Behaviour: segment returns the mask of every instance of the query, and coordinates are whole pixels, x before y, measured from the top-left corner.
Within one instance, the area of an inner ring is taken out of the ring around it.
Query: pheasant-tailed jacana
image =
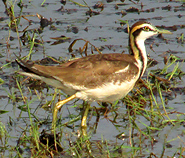
[[[52,129],[54,130],[56,126],[57,114],[60,108],[66,103],[73,99],[78,98],[90,102],[94,101],[101,102],[113,102],[122,98],[126,96],[133,88],[137,80],[144,74],[147,64],[147,56],[144,42],[148,38],[154,35],[161,34],[171,34],[171,32],[167,30],[161,30],[157,28],[149,23],[144,21],[139,21],[134,24],[130,29],[129,34],[129,54],[112,53],[110,54],[97,54],[91,55],[73,60],[63,64],[55,66],[46,66],[38,65],[33,63],[31,64],[24,61],[20,59],[16,60],[19,65],[25,72],[19,72],[20,74],[28,76],[36,79],[41,80],[50,85],[60,89],[71,97],[58,102],[55,106],[53,110],[53,114]],[[84,114],[82,118],[81,126],[86,128],[86,120],[90,105],[87,105]]]

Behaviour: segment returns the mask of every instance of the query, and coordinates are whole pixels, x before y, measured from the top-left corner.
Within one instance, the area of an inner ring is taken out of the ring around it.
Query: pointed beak
[[[167,30],[163,29],[158,29],[158,33],[161,34],[173,34],[173,33]]]

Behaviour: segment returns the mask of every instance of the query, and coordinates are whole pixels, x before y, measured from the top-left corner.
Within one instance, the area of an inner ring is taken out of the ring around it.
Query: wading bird
[[[66,99],[60,101],[54,106],[53,110],[53,114],[52,129],[55,130],[56,126],[57,114],[59,110],[66,103],[76,98],[78,98],[90,102],[94,101],[101,102],[113,102],[117,100],[121,99],[127,95],[133,88],[136,82],[144,73],[146,69],[147,65],[147,56],[144,42],[148,38],[154,35],[161,34],[171,34],[171,32],[167,30],[161,30],[157,28],[149,23],[144,21],[139,21],[134,24],[130,29],[129,34],[129,54],[121,54],[117,53],[105,54],[96,54],[72,60],[62,64],[55,66],[46,66],[38,65],[33,63],[31,64],[24,61],[20,59],[16,60],[19,65],[25,72],[19,72],[20,74],[31,77],[35,79],[41,80],[50,85],[62,90],[62,91],[70,96]],[[81,123],[81,127],[86,129],[86,122],[90,104],[88,104],[84,112]]]

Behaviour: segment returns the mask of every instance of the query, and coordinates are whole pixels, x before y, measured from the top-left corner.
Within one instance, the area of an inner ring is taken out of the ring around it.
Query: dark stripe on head
[[[133,25],[132,26],[130,29],[130,31],[135,27],[136,27],[143,24],[151,24],[149,22],[145,21],[139,21],[137,22]]]
[[[141,29],[138,29],[132,33],[134,37],[134,38],[138,36],[143,29],[144,28],[139,28]]]
[[[144,58],[145,58],[141,52],[141,51],[139,47],[136,42],[135,37],[134,39],[134,43],[137,48],[139,51],[139,56],[142,63],[142,65],[140,75],[139,77],[141,77],[142,72],[143,74],[144,66],[145,66],[144,63]]]

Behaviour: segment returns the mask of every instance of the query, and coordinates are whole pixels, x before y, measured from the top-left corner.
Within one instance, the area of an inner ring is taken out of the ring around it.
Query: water
[[[24,6],[21,13],[20,8],[16,5],[17,1],[13,2],[15,15],[17,17],[21,15],[31,21],[30,25],[26,19],[22,18],[18,26],[19,34],[9,29],[8,24],[10,24],[9,18],[5,13],[5,5],[0,1],[0,17],[4,18],[0,23],[0,56],[0,65],[4,67],[0,70],[1,78],[5,81],[0,87],[0,98],[1,100],[0,109],[9,112],[1,115],[1,121],[5,126],[9,136],[8,143],[10,147],[15,147],[19,138],[22,135],[23,129],[29,129],[30,122],[27,112],[22,112],[18,107],[24,104],[20,102],[13,103],[12,93],[17,95],[15,96],[22,97],[17,87],[15,79],[13,76],[18,66],[12,67],[12,65],[5,66],[7,62],[16,60],[15,54],[25,56],[29,54],[30,48],[28,44],[19,46],[18,36],[23,36],[23,31],[26,27],[31,37],[33,36],[33,29],[38,29],[40,26],[40,21],[36,14],[37,13],[48,19],[52,19],[53,24],[47,26],[40,35],[36,34],[36,38],[44,42],[39,46],[33,48],[32,60],[36,60],[41,59],[47,56],[52,56],[57,58],[70,59],[72,55],[68,52],[68,48],[73,39],[82,38],[89,41],[98,48],[103,48],[102,53],[110,53],[114,52],[119,53],[123,51],[128,52],[128,34],[123,30],[127,27],[126,25],[120,26],[120,20],[127,20],[130,26],[138,20],[144,19],[149,21],[153,24],[159,26],[163,25],[167,27],[177,26],[177,30],[171,30],[174,35],[162,35],[168,42],[152,36],[152,40],[147,40],[146,43],[147,52],[151,58],[159,62],[157,65],[148,69],[144,76],[145,78],[150,70],[155,70],[164,67],[163,60],[164,55],[168,56],[171,54],[177,56],[181,59],[185,58],[184,42],[177,43],[177,37],[180,37],[185,31],[184,23],[185,19],[185,5],[183,1],[159,1],[155,0],[151,1],[146,0],[138,1],[125,1],[124,5],[117,5],[122,2],[116,0],[110,3],[102,1],[104,8],[101,12],[100,8],[96,10],[92,8],[98,1],[86,1],[89,7],[96,11],[100,12],[100,14],[92,17],[86,14],[88,8],[79,6],[67,1],[65,7],[59,1],[47,2],[41,7],[42,1],[23,1]],[[128,128],[122,120],[121,114],[125,115],[126,111],[125,105],[119,104],[119,118],[117,123],[121,127],[117,127],[101,115],[95,135],[93,133],[91,139],[93,141],[104,139],[108,140],[112,142],[124,143],[124,141],[116,139],[116,135],[122,132],[128,133]],[[185,140],[183,137],[184,131],[184,127],[179,125],[174,127],[168,126],[162,127],[162,131],[157,133],[155,137],[158,141],[154,148],[146,147],[149,151],[160,155],[164,141],[166,135],[168,141],[171,143],[174,150],[166,149],[165,155],[170,156],[176,151],[178,147],[182,146]],[[29,92],[29,89],[25,86],[23,90],[24,96],[31,97],[30,109],[32,113],[37,109],[34,114],[39,120],[52,119],[51,111],[45,111],[39,106],[52,99],[52,94],[54,91],[51,87],[48,93],[45,89],[40,92],[36,91],[32,91],[33,95]],[[175,119],[179,117],[183,120],[185,116],[184,103],[185,101],[184,92],[180,93],[177,92],[168,103],[166,106],[170,112],[174,110],[180,112],[179,116],[175,113],[174,115],[170,115],[171,119]],[[73,115],[78,115],[79,111],[74,108],[65,105],[60,112],[64,122],[71,120],[68,116],[68,109]],[[56,41],[51,37],[58,37],[62,35],[70,37],[70,41],[55,45],[51,44]],[[124,17],[119,13],[131,7],[137,8],[142,12],[127,12]],[[141,129],[145,127],[139,121],[149,125],[148,121],[138,116],[139,119],[138,124]],[[183,75],[175,86],[183,88],[185,84]],[[73,48],[83,47],[84,42],[78,42]],[[185,71],[184,63],[183,61],[179,63],[181,71]],[[93,115],[90,124],[91,126],[95,122],[96,116]],[[63,129],[65,134],[72,131],[67,127]],[[9,150],[2,152],[5,156],[9,155]],[[168,10],[162,8],[169,5],[172,8]],[[72,31],[74,27],[78,29],[77,34]],[[109,118],[114,119],[114,114],[110,113]],[[50,127],[46,125],[41,127],[40,130]],[[154,41],[153,50],[149,47]],[[56,11],[63,6],[65,10]],[[24,151],[24,155],[29,155],[29,152]],[[78,0],[78,3],[84,4],[83,1]],[[79,58],[81,54],[74,53]],[[154,10],[151,12],[147,12],[147,9]],[[15,39],[10,41],[10,36]],[[77,106],[82,101],[77,101]],[[80,124],[80,120],[74,124]],[[12,155],[16,155],[16,152],[12,152]],[[150,144],[149,140],[144,143]],[[116,4],[119,9],[115,9]],[[68,104],[73,105],[73,101]],[[93,105],[99,107],[94,102]],[[147,156],[147,151],[143,154]],[[66,141],[64,137],[62,141]],[[171,66],[170,70],[174,69]],[[60,97],[65,99],[65,96]],[[79,129],[76,126],[75,130]]]

